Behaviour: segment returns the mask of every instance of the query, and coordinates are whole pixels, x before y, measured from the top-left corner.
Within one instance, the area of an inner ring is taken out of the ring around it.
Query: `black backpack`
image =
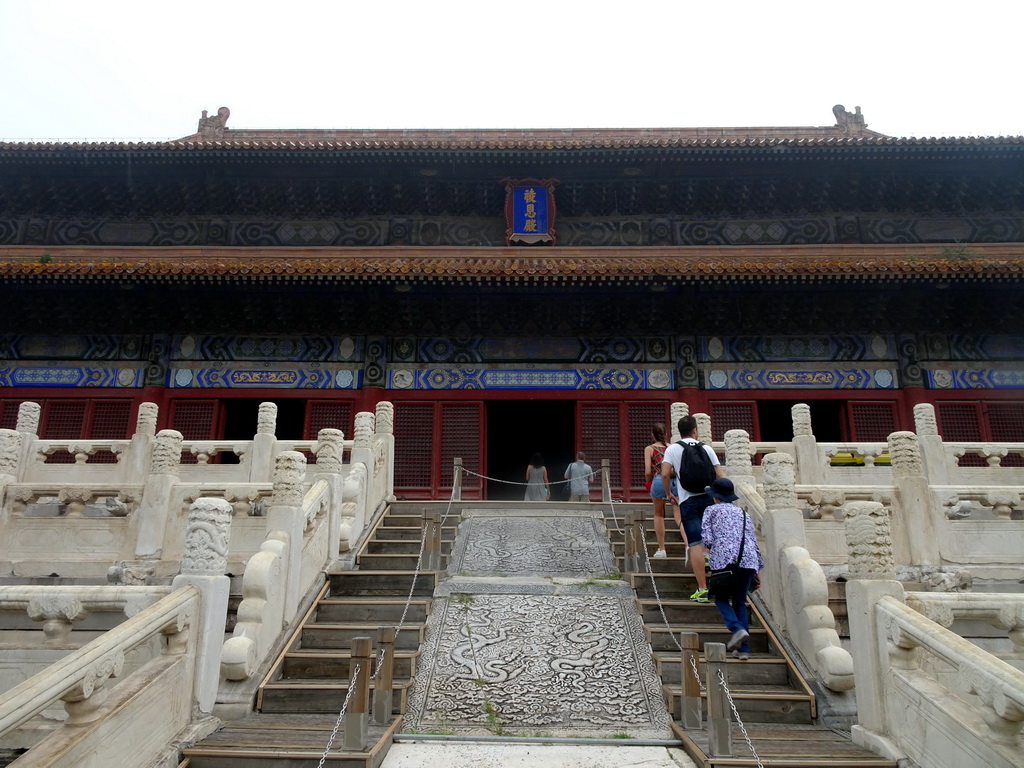
[[[682,453],[678,475],[680,484],[683,489],[691,493],[704,493],[706,488],[715,480],[717,476],[712,462],[701,442],[690,443],[680,440],[678,444],[682,447]]]

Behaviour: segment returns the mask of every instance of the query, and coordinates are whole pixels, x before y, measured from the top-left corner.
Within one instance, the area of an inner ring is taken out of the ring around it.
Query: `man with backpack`
[[[709,602],[705,569],[705,548],[702,541],[701,532],[704,511],[713,501],[705,490],[716,479],[724,475],[718,458],[711,446],[699,442],[696,437],[697,423],[695,417],[687,415],[678,420],[677,429],[682,439],[668,447],[664,454],[661,471],[663,487],[667,489],[672,489],[671,479],[673,472],[678,479],[681,494],[678,498],[669,490],[667,494],[668,501],[680,507],[683,525],[688,545],[688,555],[697,583],[697,589],[689,599],[699,602]]]

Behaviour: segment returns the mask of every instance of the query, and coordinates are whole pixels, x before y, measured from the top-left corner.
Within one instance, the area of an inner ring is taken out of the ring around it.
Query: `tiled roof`
[[[424,248],[402,247],[370,248],[216,248],[60,247],[16,246],[0,248],[0,279],[83,280],[137,279],[234,280],[325,280],[407,282],[523,282],[527,283],[737,280],[741,281],[950,279],[1019,280],[1024,276],[1024,244],[764,246],[707,246],[628,248]]]
[[[379,135],[375,137],[319,139],[305,138],[237,138],[232,133],[221,139],[188,138],[166,142],[0,142],[0,151],[126,151],[149,152],[223,151],[247,150],[329,152],[356,151],[472,151],[568,151],[622,149],[680,149],[815,148],[870,147],[897,149],[1014,146],[1024,145],[1024,136],[997,137],[905,138],[874,136],[769,137],[689,136],[647,135],[639,132],[636,136],[509,136],[488,138],[449,136],[433,138],[415,138]]]

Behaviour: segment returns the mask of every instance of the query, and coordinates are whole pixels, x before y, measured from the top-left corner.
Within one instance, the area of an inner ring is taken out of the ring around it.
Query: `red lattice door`
[[[349,401],[309,401],[307,405],[304,434],[306,440],[316,440],[321,429],[336,429],[342,431],[346,439],[351,439],[354,428],[353,417],[353,404]],[[316,455],[310,452],[303,451],[309,464],[316,463]]]
[[[130,438],[131,425],[130,421],[132,406],[131,401],[96,401],[93,405],[89,429],[90,437],[94,439],[106,439],[117,440]],[[116,463],[117,457],[113,452],[105,450],[97,452],[89,458],[89,463]]]
[[[394,419],[395,445],[395,484],[396,494],[409,493],[421,498],[432,493],[432,458],[435,446],[434,431],[434,405],[430,403],[410,403],[396,402]]]
[[[623,432],[620,423],[620,409],[618,404],[588,403],[579,403],[579,422],[581,430],[580,444],[587,457],[587,461],[596,471],[600,472],[602,459],[608,459],[610,466],[610,483],[613,489],[622,489],[621,476],[620,437]]]
[[[170,419],[171,429],[180,432],[186,441],[215,439],[217,432],[218,402],[214,400],[180,400],[171,402],[171,415]],[[197,458],[190,453],[182,451],[181,464],[192,464],[197,463]]]
[[[644,450],[653,440],[651,429],[655,423],[666,424],[666,439],[670,439],[672,429],[668,426],[668,406],[660,403],[634,403],[627,406],[628,443],[629,489],[629,499],[632,500],[634,493],[641,501],[646,496]]]
[[[712,441],[722,441],[726,432],[735,429],[741,429],[746,431],[751,441],[756,441],[759,437],[756,431],[756,404],[751,401],[731,401],[727,402],[710,402],[710,412],[712,435]]]
[[[1024,442],[1024,402],[999,402],[987,404],[986,412],[988,424],[992,440],[998,442]],[[1001,465],[1009,467],[1019,467],[1024,466],[1024,458],[1019,454],[1010,454],[1002,458]]]
[[[980,402],[945,402],[936,405],[936,415],[940,434],[945,442],[979,442],[984,440],[982,408]],[[974,454],[966,454],[959,459],[959,467],[983,467],[988,465],[983,458]]]
[[[850,401],[848,407],[851,440],[855,442],[887,442],[890,434],[897,430],[897,423],[896,404],[891,402],[864,402]]]
[[[441,491],[450,496],[454,475],[454,458],[462,458],[463,468],[477,474],[463,473],[463,492],[471,491],[470,498],[478,498],[481,485],[478,474],[482,474],[483,465],[480,447],[483,441],[481,426],[483,419],[483,402],[473,403],[447,403],[440,406],[441,447],[439,472]]]

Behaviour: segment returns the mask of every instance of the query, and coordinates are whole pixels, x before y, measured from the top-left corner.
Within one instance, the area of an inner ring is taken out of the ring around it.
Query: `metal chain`
[[[669,635],[678,650],[682,651],[682,648],[675,636],[667,617],[656,584],[656,579],[652,570],[651,565],[650,558],[647,553],[647,544],[645,531],[643,525],[639,526],[647,572],[650,578],[652,587],[655,595],[656,602],[666,628],[668,629]]]
[[[735,720],[741,731],[748,748],[757,763],[758,768],[764,768],[755,750],[750,737],[740,716],[732,696],[723,670],[719,669],[718,674],[720,682],[725,693]]]
[[[464,467],[462,473],[473,475],[491,482],[500,483],[508,485],[521,486],[526,486],[530,483],[498,479],[475,472]],[[554,485],[569,484],[572,480],[563,480],[548,481],[548,485]],[[592,478],[598,475],[600,471],[593,471],[585,475],[581,475],[580,478],[585,477]]]
[[[702,692],[707,694],[707,689],[701,677],[696,664],[696,653],[690,657],[690,663],[695,677]]]
[[[621,499],[611,499],[610,504],[611,512],[616,531],[619,535],[623,535],[623,531],[619,523],[615,510],[615,505],[618,503],[623,503]]]
[[[396,638],[403,625],[409,610],[419,575],[421,571],[423,557],[425,550],[427,531],[427,526],[424,525],[421,537],[421,544],[415,568],[411,586],[405,604],[401,618],[396,631]]]
[[[352,696],[355,690],[354,680],[355,682],[361,669],[361,665],[356,664],[349,681],[349,688],[337,719],[317,768],[323,768],[333,743],[337,735],[342,723]]]

